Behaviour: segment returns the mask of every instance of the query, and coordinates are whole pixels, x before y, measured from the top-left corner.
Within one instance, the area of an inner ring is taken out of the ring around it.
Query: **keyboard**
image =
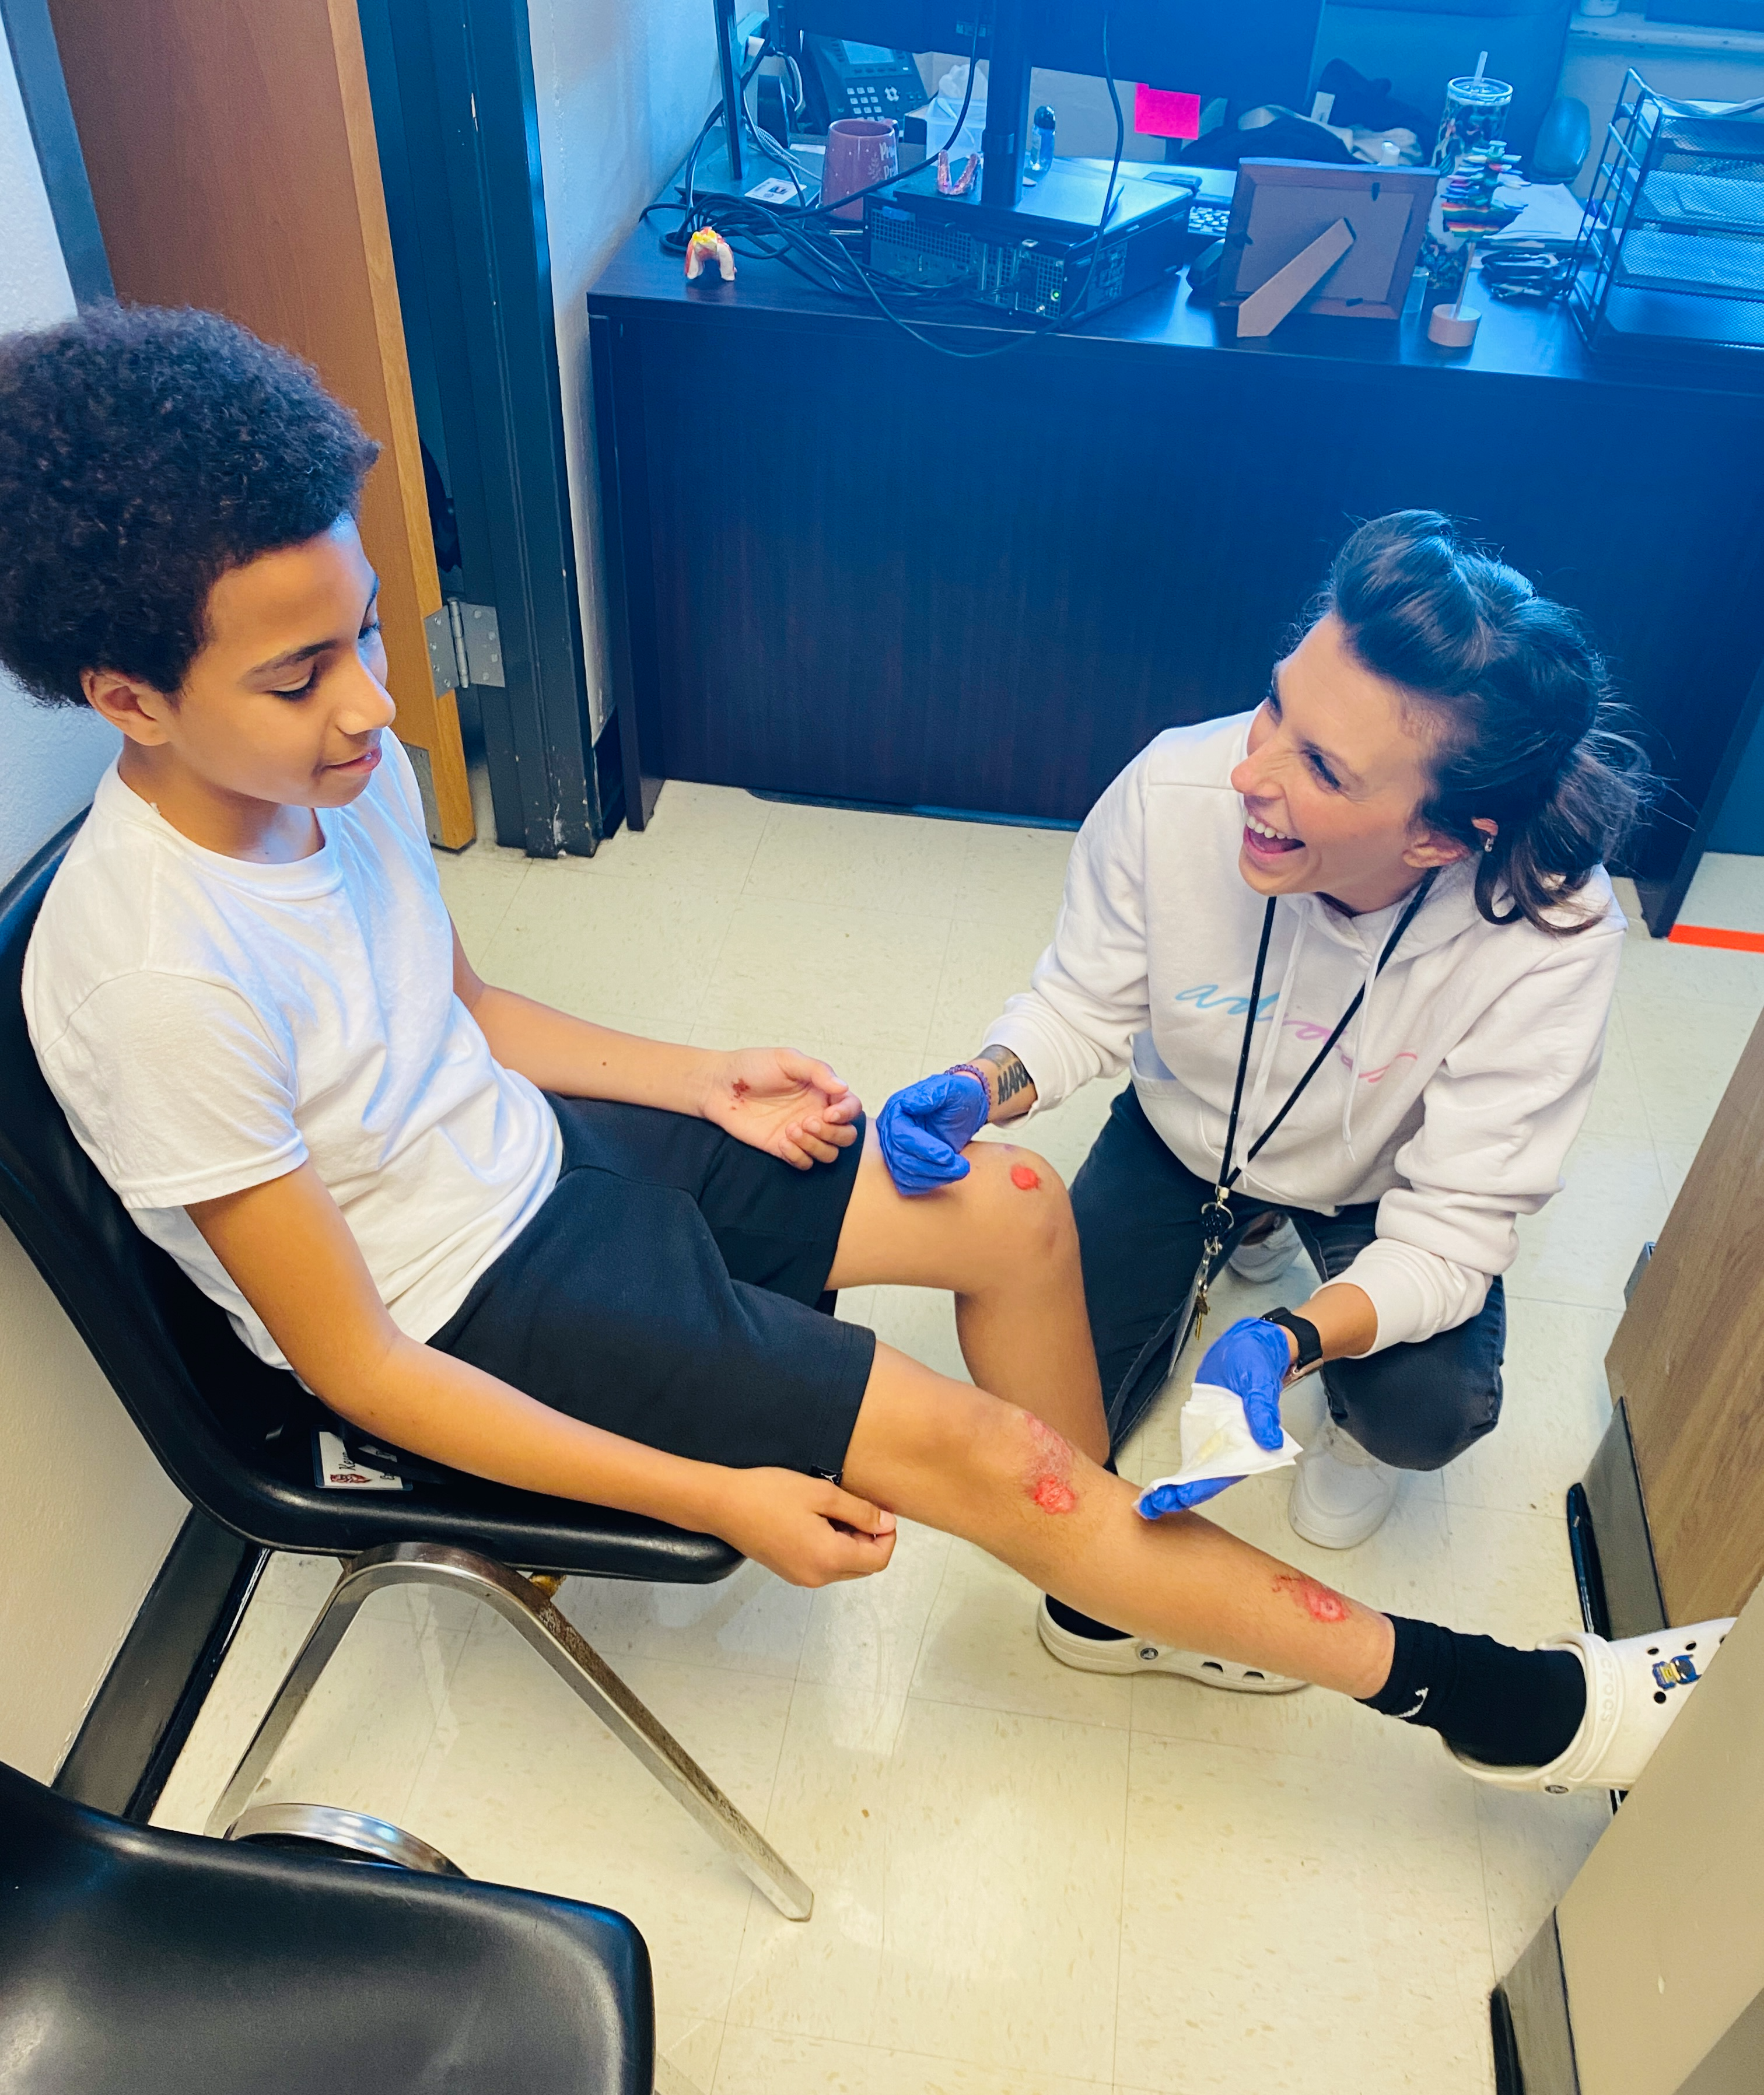
[[[1191,208],[1187,223],[1190,233],[1210,241],[1224,238],[1230,224],[1231,207],[1229,203],[1217,204],[1198,201]]]

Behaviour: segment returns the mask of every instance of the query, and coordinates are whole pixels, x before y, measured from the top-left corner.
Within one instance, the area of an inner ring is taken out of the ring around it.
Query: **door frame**
[[[623,797],[616,719],[594,740],[564,438],[538,115],[526,0],[359,0],[401,299],[413,355],[431,359],[424,392],[439,404],[441,443],[430,442],[455,506],[467,601],[488,601],[496,611],[506,686],[473,686],[483,722],[498,842],[542,857],[593,852],[621,817]]]
[[[36,155],[76,303],[81,307],[114,298],[115,290],[46,0],[0,0],[0,12]]]

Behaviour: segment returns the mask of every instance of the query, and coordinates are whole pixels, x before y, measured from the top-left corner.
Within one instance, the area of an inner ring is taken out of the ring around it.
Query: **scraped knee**
[[[950,1385],[935,1410],[930,1441],[920,1453],[943,1474],[961,1477],[966,1491],[990,1505],[1013,1504],[1032,1515],[1059,1518],[1077,1510],[1087,1488],[1084,1459],[1059,1431],[1034,1413],[969,1384]]]
[[[1075,1253],[1077,1238],[1067,1190],[1056,1169],[1036,1152],[1017,1145],[989,1141],[973,1143],[966,1152],[971,1165],[972,1196],[1002,1247],[1017,1257],[1044,1260]]]

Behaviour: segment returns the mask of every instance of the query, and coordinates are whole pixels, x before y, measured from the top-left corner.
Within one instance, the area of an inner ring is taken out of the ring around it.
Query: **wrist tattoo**
[[[996,1103],[1001,1108],[1008,1100],[1033,1087],[1033,1078],[1015,1052],[998,1044],[989,1044],[980,1051],[977,1059],[989,1065],[996,1071]]]

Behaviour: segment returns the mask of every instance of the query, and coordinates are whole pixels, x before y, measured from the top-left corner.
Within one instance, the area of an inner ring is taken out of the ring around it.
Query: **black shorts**
[[[873,1332],[818,1312],[858,1169],[863,1135],[834,1162],[802,1173],[692,1117],[605,1101],[551,1097],[564,1142],[560,1179],[538,1215],[477,1282],[460,1309],[429,1342],[562,1412],[642,1444],[690,1459],[738,1467],[772,1466],[837,1477],[867,1387],[876,1344]]]

